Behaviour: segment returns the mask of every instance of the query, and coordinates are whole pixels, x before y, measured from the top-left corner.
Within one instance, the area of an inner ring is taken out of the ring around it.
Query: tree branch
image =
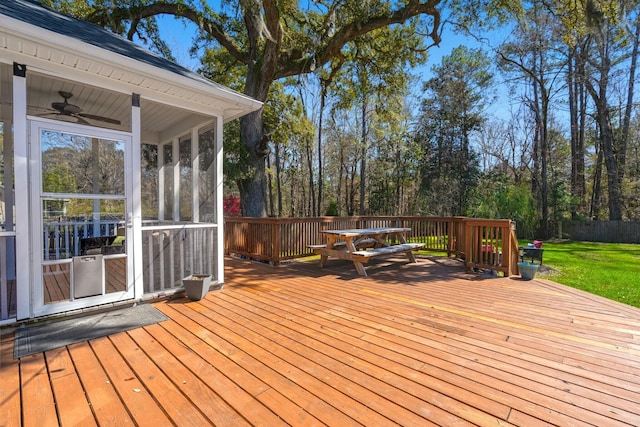
[[[126,20],[131,20],[132,28],[128,31],[129,35],[133,34],[136,30],[137,25],[144,19],[164,14],[187,19],[195,24],[203,31],[210,35],[236,59],[243,64],[247,64],[249,59],[247,53],[242,50],[224,30],[222,25],[206,17],[203,13],[183,4],[174,4],[163,2],[158,2],[139,7],[107,9],[102,9],[97,13],[87,17],[87,21],[103,26],[105,26],[114,21],[119,23]]]
[[[328,40],[327,44],[316,51],[314,56],[317,68],[322,66],[338,55],[345,45],[356,38],[369,32],[394,24],[400,24],[415,16],[423,15],[429,15],[433,17],[433,26],[429,36],[434,41],[434,45],[438,45],[441,40],[438,30],[441,22],[440,12],[436,8],[441,0],[432,0],[422,3],[418,0],[410,0],[405,7],[383,15],[374,16],[364,20],[355,20],[343,26]],[[279,78],[297,75],[301,73],[308,73],[312,71],[310,66],[311,58],[305,57],[296,60],[280,62],[275,78]]]

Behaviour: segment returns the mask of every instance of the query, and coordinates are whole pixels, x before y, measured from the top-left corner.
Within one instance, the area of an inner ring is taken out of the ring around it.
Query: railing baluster
[[[160,231],[158,233],[158,256],[159,264],[160,290],[165,290],[166,288],[165,283],[166,279],[165,274],[165,268],[166,262],[165,258],[164,241],[164,232]]]
[[[169,250],[165,250],[165,263],[168,267],[168,282],[165,281],[165,288],[170,289],[174,287],[176,275],[184,276],[184,259],[180,255],[180,250],[176,255],[176,239],[178,238],[178,234],[175,230],[171,230],[165,237],[166,242],[165,245]],[[182,240],[177,243],[182,247]],[[177,258],[179,262],[175,262]]]
[[[149,276],[150,277],[146,278],[147,283],[147,287],[146,291],[151,293],[154,289],[155,277],[155,271],[153,259],[155,261],[153,241],[153,236],[150,232],[147,239],[147,244],[148,252],[147,257],[148,261],[146,264],[148,267]]]

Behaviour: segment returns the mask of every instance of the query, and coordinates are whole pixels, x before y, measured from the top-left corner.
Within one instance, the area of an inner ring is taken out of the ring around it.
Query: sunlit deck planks
[[[304,425],[524,425],[595,425],[599,426],[640,425],[640,310],[542,280],[524,281],[469,274],[454,260],[419,258],[417,265],[396,260],[375,262],[368,267],[369,278],[358,277],[349,262],[337,261],[320,270],[316,263],[295,263],[277,268],[245,261],[227,260],[227,282],[223,290],[212,292],[199,303],[183,299],[155,304],[172,320],[14,361],[11,336],[3,334],[0,373],[0,422],[10,426],[81,425]]]

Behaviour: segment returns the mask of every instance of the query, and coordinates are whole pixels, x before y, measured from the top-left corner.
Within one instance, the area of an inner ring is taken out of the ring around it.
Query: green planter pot
[[[212,276],[204,274],[194,274],[183,279],[182,280],[183,286],[186,292],[187,297],[192,301],[196,301],[200,300],[205,297],[205,296],[209,290],[211,284]]]
[[[524,262],[519,262],[518,265],[520,273],[521,278],[524,280],[532,280],[535,276],[537,270],[539,266],[540,265],[532,263]]]

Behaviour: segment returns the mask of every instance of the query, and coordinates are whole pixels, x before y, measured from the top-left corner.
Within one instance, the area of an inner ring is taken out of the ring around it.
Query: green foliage
[[[475,186],[478,178],[479,170],[478,156],[471,147],[472,134],[480,130],[485,119],[483,109],[485,103],[489,98],[487,92],[493,77],[489,70],[490,64],[489,60],[481,50],[471,49],[461,46],[454,49],[451,55],[444,58],[441,65],[431,68],[435,76],[424,83],[425,97],[422,103],[421,113],[416,139],[422,146],[423,158],[420,165],[421,175],[421,185],[420,192],[427,200],[432,213],[440,215],[463,215],[467,209],[469,195]]]
[[[514,184],[503,174],[486,173],[481,179],[473,194],[468,213],[471,217],[494,219],[513,219],[516,223],[516,233],[521,238],[533,238],[537,220],[535,202],[529,188],[524,184]]]
[[[200,58],[201,67],[197,71],[207,78],[218,83],[229,87],[237,91],[243,92],[246,78],[246,70],[236,60],[229,56],[225,50],[219,47],[205,47]],[[192,54],[197,53],[197,46],[202,45],[203,42],[201,42],[192,49]]]
[[[72,199],[66,206],[66,213],[68,217],[85,217],[93,212],[94,208],[93,204],[93,200],[87,199]],[[125,212],[124,201],[120,200],[106,200],[104,199],[100,201],[100,215],[113,215],[119,218],[124,218]]]
[[[493,29],[507,23],[515,17],[521,16],[524,12],[524,6],[522,1],[518,0],[447,0],[444,5],[450,12],[450,20],[457,30],[461,32],[466,32],[472,29]]]
[[[71,166],[68,162],[60,162],[51,164],[47,169],[42,171],[43,176],[42,181],[43,179],[42,187],[44,192],[59,193],[67,193],[71,194],[76,192],[77,188],[76,181],[76,176],[72,173]]]
[[[339,214],[337,201],[333,200],[329,202],[325,215],[328,216],[338,216]]]
[[[574,46],[579,43],[584,37],[590,34],[595,34],[601,31],[604,25],[612,25],[617,27],[621,31],[623,26],[618,26],[625,21],[624,13],[631,9],[631,4],[624,1],[616,0],[594,0],[572,1],[564,0],[551,3],[550,12],[560,19],[566,30],[563,34],[564,41],[570,46]]]
[[[80,19],[87,19],[94,9],[94,1],[88,0],[39,0],[43,5],[71,16],[74,16]]]

